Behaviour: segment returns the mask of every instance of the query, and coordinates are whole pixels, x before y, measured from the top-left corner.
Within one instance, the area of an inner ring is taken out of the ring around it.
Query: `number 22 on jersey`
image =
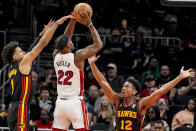
[[[73,72],[72,71],[68,71],[64,72],[63,70],[59,70],[58,72],[58,76],[57,80],[59,85],[71,85],[72,83],[73,82],[69,81],[73,76]],[[62,78],[65,76],[64,81]]]

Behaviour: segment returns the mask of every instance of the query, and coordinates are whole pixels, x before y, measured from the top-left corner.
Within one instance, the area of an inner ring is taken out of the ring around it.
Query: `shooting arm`
[[[93,25],[92,23],[89,27],[88,27],[91,33],[93,40],[93,44],[83,49],[78,50],[76,54],[76,59],[74,60],[79,62],[87,58],[91,57],[97,53],[101,48],[102,50],[103,45],[102,41],[97,31]]]
[[[71,38],[73,34],[75,26],[76,20],[75,19],[71,19],[64,32],[65,34]]]

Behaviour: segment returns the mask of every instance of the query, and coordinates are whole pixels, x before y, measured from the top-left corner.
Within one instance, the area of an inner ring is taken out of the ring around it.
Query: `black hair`
[[[60,36],[56,38],[55,43],[55,48],[59,50],[60,51],[62,51],[66,46],[68,44],[69,38],[67,35],[64,34],[60,35]]]
[[[188,104],[190,100],[193,100],[195,103],[196,104],[196,99],[194,97],[190,97],[187,101],[186,106],[185,104],[185,109],[188,109]],[[195,107],[193,111],[196,111],[196,105],[195,106]]]
[[[160,111],[158,107],[157,106],[154,106],[150,107],[147,111],[147,112],[152,108],[155,112],[156,117],[153,119],[154,121],[159,120],[161,120],[160,113]],[[151,122],[148,114],[146,116],[146,120],[147,122]]]
[[[136,95],[138,95],[140,92],[142,88],[141,85],[138,80],[135,79],[131,77],[128,77],[126,80],[126,82],[132,83],[135,88],[137,91]]]
[[[157,120],[153,123],[155,124],[156,123],[160,124],[161,122],[163,128],[164,126],[164,124],[162,120]]]
[[[15,51],[16,48],[19,47],[19,43],[15,41],[11,41],[9,44],[5,45],[1,54],[2,58],[5,62],[5,63],[10,64],[13,62],[13,55]]]

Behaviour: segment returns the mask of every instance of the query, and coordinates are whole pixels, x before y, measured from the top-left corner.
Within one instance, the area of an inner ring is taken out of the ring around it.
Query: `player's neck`
[[[124,106],[127,106],[125,107],[132,105],[135,100],[135,96],[130,97],[126,98],[125,97],[123,104],[124,102]]]

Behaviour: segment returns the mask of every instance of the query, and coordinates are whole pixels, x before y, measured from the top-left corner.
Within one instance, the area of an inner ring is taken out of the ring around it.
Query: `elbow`
[[[97,43],[97,47],[100,51],[103,47],[103,43],[101,41]]]

